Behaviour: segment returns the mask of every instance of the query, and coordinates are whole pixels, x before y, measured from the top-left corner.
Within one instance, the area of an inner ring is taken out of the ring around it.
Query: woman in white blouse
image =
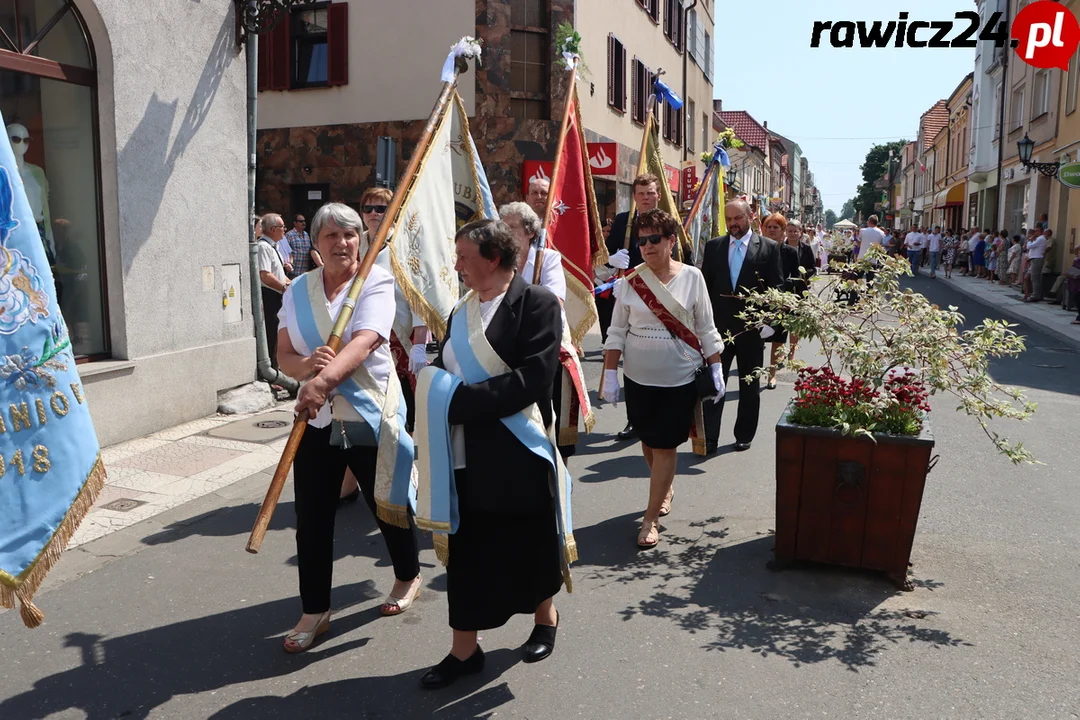
[[[644,262],[636,271],[617,283],[614,292],[616,302],[605,348],[603,399],[617,402],[619,390],[617,366],[622,357],[628,418],[637,431],[650,472],[649,499],[638,538],[639,547],[654,547],[659,539],[659,517],[670,513],[677,447],[688,439],[696,402],[701,398],[694,378],[699,371],[710,373],[716,393],[714,402],[724,395],[724,385],[720,360],[723,345],[715,324],[704,278],[698,269],[670,257],[677,238],[677,220],[658,209],[641,214],[638,240]],[[709,369],[702,370],[703,357]]]
[[[278,357],[281,369],[291,377],[306,380],[299,393],[295,411],[309,410],[310,419],[294,460],[294,478],[299,584],[303,616],[284,641],[286,652],[302,652],[329,629],[333,560],[333,531],[341,480],[346,467],[351,469],[373,514],[376,510],[374,485],[378,455],[378,433],[393,432],[407,436],[403,427],[391,429],[384,422],[375,430],[358,415],[346,423],[336,420],[351,401],[340,392],[362,367],[378,387],[398,391],[388,343],[395,312],[394,277],[376,265],[371,268],[337,353],[325,345],[325,325],[337,319],[359,267],[358,246],[363,225],[356,211],[340,203],[328,203],[314,215],[310,232],[325,264],[297,279],[284,294],[278,339]],[[410,516],[408,530],[379,520],[397,580],[381,609],[383,615],[397,615],[409,608],[420,588],[416,527]],[[342,442],[345,423],[361,431]]]
[[[519,248],[518,273],[526,283],[539,285],[549,290],[559,301],[561,306],[565,304],[567,289],[561,254],[553,248],[545,248],[541,256],[541,268],[538,280],[535,271],[537,254],[536,239],[542,227],[542,220],[526,202],[514,202],[499,207],[500,218],[511,230]],[[565,379],[561,368],[556,374],[552,392],[556,428],[560,427],[560,420],[563,416],[562,399],[562,390]],[[576,454],[576,444],[565,444],[557,448],[564,459]],[[567,321],[564,311],[560,314],[564,328]]]

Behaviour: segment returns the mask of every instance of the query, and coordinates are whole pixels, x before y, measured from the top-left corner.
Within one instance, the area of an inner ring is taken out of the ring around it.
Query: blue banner
[[[656,97],[658,103],[667,102],[675,111],[683,107],[683,101],[678,94],[657,77],[654,82],[654,90]]]
[[[99,446],[75,363],[67,328],[59,308],[44,241],[30,209],[17,161],[6,133],[0,145],[0,604],[11,609],[18,599],[24,624],[35,628],[44,618],[31,601],[34,593],[57,560],[102,487],[105,474],[99,455]]]

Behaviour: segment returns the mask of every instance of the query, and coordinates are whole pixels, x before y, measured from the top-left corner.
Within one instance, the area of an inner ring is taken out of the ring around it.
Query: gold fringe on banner
[[[32,603],[32,598],[49,572],[57,562],[84,518],[93,505],[105,482],[106,471],[99,455],[82,487],[53,536],[32,563],[16,578],[0,570],[0,605],[7,608],[14,608],[16,599],[20,604],[20,615],[26,627],[36,628],[44,621],[44,614]]]
[[[449,551],[448,534],[437,532],[433,532],[432,535],[433,544],[437,559],[445,568],[448,564],[449,558]]]

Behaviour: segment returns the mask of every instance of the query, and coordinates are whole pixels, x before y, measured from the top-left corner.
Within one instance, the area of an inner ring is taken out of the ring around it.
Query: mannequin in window
[[[45,247],[50,265],[55,265],[56,251],[53,236],[48,201],[48,183],[43,169],[36,165],[26,162],[24,157],[29,147],[30,137],[28,129],[20,123],[11,123],[6,128],[22,181],[25,187],[27,198],[41,237]]]

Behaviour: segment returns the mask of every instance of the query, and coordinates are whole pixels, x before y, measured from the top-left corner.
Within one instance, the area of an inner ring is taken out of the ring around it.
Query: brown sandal
[[[659,539],[659,527],[656,521],[649,523],[643,522],[637,540],[637,544],[639,548],[648,549],[655,547],[658,543]]]

